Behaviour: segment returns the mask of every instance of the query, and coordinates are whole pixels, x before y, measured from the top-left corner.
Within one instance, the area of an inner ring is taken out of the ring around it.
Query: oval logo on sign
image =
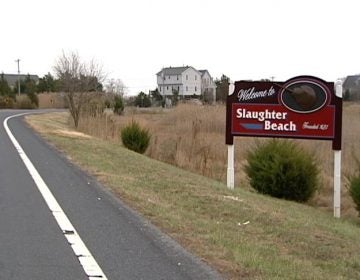
[[[309,80],[297,80],[299,81],[294,81],[284,85],[284,86],[280,93],[280,99],[282,104],[287,108],[292,111],[299,113],[311,113],[321,109],[328,103],[329,99],[328,94],[324,87],[320,84],[316,82]]]

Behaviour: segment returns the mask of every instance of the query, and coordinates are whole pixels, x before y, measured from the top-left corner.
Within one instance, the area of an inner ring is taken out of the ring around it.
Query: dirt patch
[[[67,130],[56,130],[55,129],[54,134],[71,138],[91,139],[93,137],[87,134],[75,131]]]

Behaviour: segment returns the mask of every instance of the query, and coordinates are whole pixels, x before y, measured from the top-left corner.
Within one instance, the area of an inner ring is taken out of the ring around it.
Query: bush
[[[150,97],[143,92],[140,92],[137,97],[136,95],[135,102],[135,106],[143,108],[151,107],[151,102]]]
[[[357,167],[357,173],[353,174],[355,175],[347,176],[347,178],[349,181],[349,192],[351,197],[355,204],[356,208],[356,209],[358,212],[359,218],[360,216],[360,161],[355,155],[354,157]]]
[[[250,185],[260,193],[271,195],[271,196],[301,202],[307,202],[313,195],[317,188],[319,171],[315,160],[312,156],[301,149],[293,142],[288,141],[270,140],[272,141],[257,145],[256,149],[248,153],[247,158],[247,164],[245,167],[245,171],[250,180]]]
[[[121,138],[123,143],[125,147],[135,152],[143,154],[146,150],[149,145],[150,139],[150,135],[149,131],[141,128],[137,122],[133,121],[132,122],[132,123],[128,125],[121,130]]]
[[[350,186],[349,191],[352,198],[356,206],[356,210],[358,211],[358,215],[360,216],[360,174],[356,175],[358,176],[354,176],[350,178]]]
[[[39,100],[37,94],[34,92],[29,92],[31,93],[27,93],[27,95],[31,103],[32,105],[33,103],[33,107],[38,108],[39,106]]]
[[[114,101],[114,113],[120,115],[123,113],[124,109],[124,104],[122,99],[123,98],[119,96],[115,96]]]
[[[9,109],[14,108],[14,99],[9,96],[0,96],[0,109]]]

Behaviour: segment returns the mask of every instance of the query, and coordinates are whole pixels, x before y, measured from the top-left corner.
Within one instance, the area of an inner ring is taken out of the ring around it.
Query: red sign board
[[[327,82],[315,77],[309,76],[299,76],[284,82],[255,82],[243,81],[235,82],[235,88],[233,94],[227,97],[227,131],[226,144],[233,144],[233,136],[281,137],[290,138],[333,140],[333,149],[337,150],[341,150],[341,131],[342,99],[334,94],[334,84]]]

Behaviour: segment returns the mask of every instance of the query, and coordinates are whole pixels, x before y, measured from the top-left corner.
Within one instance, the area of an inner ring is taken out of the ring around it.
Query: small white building
[[[171,96],[174,92],[178,93],[179,97],[185,98],[194,97],[198,97],[201,95],[206,93],[215,95],[216,86],[210,74],[207,70],[197,70],[189,65],[184,67],[174,67],[164,68],[159,72],[157,74],[157,83],[159,91],[162,96]]]

